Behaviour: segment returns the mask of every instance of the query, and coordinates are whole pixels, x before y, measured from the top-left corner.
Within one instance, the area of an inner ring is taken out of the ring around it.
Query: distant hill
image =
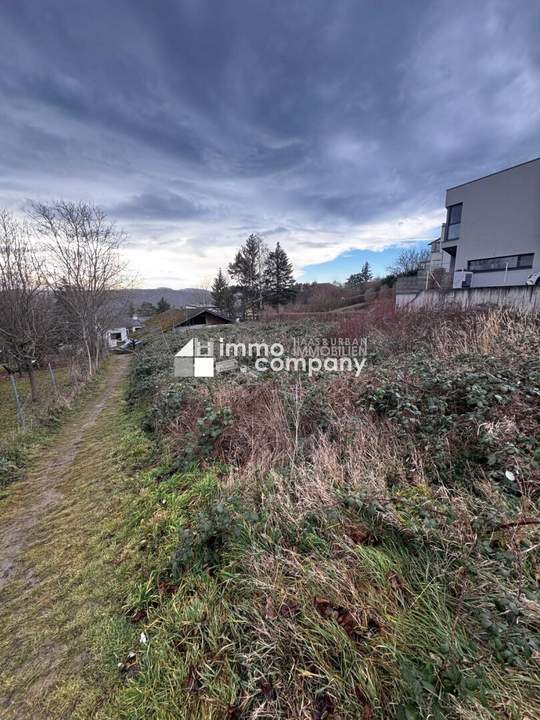
[[[141,289],[133,289],[122,291],[122,296],[127,304],[132,303],[136,307],[140,306],[143,302],[148,302],[154,305],[163,297],[172,307],[180,308],[189,305],[203,306],[212,304],[212,297],[210,292],[206,290],[193,288],[188,288],[175,290],[170,288],[162,287],[161,288]]]

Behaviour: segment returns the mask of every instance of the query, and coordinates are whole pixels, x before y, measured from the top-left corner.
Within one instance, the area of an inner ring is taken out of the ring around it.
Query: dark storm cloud
[[[161,242],[198,250],[236,238],[239,227],[299,240],[295,229],[304,228],[302,246],[307,249],[324,245],[327,232],[354,247],[358,232],[392,219],[434,216],[447,186],[540,154],[540,7],[535,0],[491,0],[449,3],[424,0],[385,3],[351,0],[210,1],[82,0],[9,0],[0,4],[0,203],[16,207],[22,197],[76,196],[99,202],[130,227],[132,246],[158,236],[176,222],[183,243],[169,235]],[[373,243],[383,243],[384,232]]]
[[[205,211],[194,203],[178,194],[164,190],[161,194],[144,193],[134,196],[128,200],[108,209],[110,214],[122,218],[149,219],[178,220],[203,216]]]

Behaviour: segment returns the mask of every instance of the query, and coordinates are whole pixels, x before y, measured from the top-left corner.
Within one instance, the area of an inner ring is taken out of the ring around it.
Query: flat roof
[[[536,162],[540,161],[540,157],[537,157],[530,160],[493,172],[472,180],[447,188],[447,192],[449,191],[477,181],[482,180],[507,171],[526,165]]]

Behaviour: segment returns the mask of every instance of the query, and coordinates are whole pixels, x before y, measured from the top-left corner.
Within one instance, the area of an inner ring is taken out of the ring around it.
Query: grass
[[[122,536],[126,511],[138,491],[127,473],[119,471],[119,455],[124,466],[139,463],[148,451],[148,444],[136,428],[136,417],[127,418],[121,402],[122,386],[109,388],[111,368],[102,374],[84,403],[80,403],[27,479],[11,486],[0,504],[1,527],[8,532],[15,526],[22,527],[21,545],[17,571],[0,591],[0,623],[2,627],[0,642],[0,689],[2,718],[90,718],[118,683],[118,658],[135,639],[136,633],[129,620],[115,612],[122,601],[130,570],[120,562],[127,539]],[[111,390],[111,398],[96,422],[85,431],[72,463],[54,466],[71,452],[74,436],[81,425],[88,422],[96,402]]]
[[[337,376],[313,378],[240,373],[208,381],[172,379],[172,354],[187,338],[166,333],[149,340],[132,365],[125,409],[118,388],[54,488],[65,496],[32,532],[21,575],[0,607],[2,679],[13,701],[6,709],[13,717],[92,718],[99,720],[247,719],[378,720],[388,719],[522,720],[539,716],[540,599],[537,586],[540,462],[538,400],[540,396],[539,330],[535,320],[499,311],[467,316],[408,315],[369,323],[347,319],[337,326],[303,323],[232,326],[219,331],[233,341],[270,339],[287,344],[293,335],[368,334],[370,366],[358,380]],[[18,482],[8,490],[12,500],[1,509],[7,522],[30,487]],[[67,438],[60,434],[55,453]]]
[[[34,371],[39,398],[33,406],[30,399],[29,381],[26,376],[16,378],[17,389],[30,426],[35,418],[38,418],[54,404],[54,389],[48,368]],[[15,400],[10,380],[3,377],[0,381],[0,434],[17,431],[18,425]],[[58,390],[61,396],[68,394],[72,386],[68,368],[59,368],[54,371]]]
[[[535,550],[538,546],[539,416],[540,377],[538,324],[532,319],[498,311],[466,316],[408,315],[368,324],[360,317],[361,332],[369,335],[370,369],[357,381],[342,377],[319,378],[305,384],[300,377],[236,375],[211,381],[173,381],[170,374],[171,354],[186,337],[162,336],[150,341],[133,368],[129,395],[133,407],[148,406],[142,426],[153,433],[161,464],[139,474],[140,498],[129,536],[141,551],[124,605],[149,640],[135,660],[133,676],[113,697],[101,717],[130,719],[207,718],[382,718],[531,718],[539,716],[538,654],[540,646]],[[285,341],[293,334],[361,333],[348,318],[338,328],[311,324],[286,324],[222,329],[229,339]]]
[[[39,395],[38,401],[32,404],[30,400],[29,383],[27,377],[17,378],[17,387],[23,404],[26,422],[24,430],[17,425],[15,400],[13,394],[11,383],[8,379],[0,379],[0,498],[2,489],[14,481],[23,477],[26,470],[44,447],[54,439],[63,422],[69,417],[71,412],[77,412],[81,404],[99,391],[109,363],[105,361],[97,375],[86,383],[75,382],[66,368],[55,369],[58,395],[53,392],[49,370],[36,370],[36,379]]]

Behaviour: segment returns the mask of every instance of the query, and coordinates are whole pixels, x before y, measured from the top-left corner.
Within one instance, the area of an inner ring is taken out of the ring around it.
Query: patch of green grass
[[[139,418],[126,415],[121,402],[122,385],[114,385],[108,373],[104,373],[83,402],[70,412],[69,419],[25,480],[9,487],[0,509],[0,523],[20,547],[14,573],[0,590],[0,621],[3,630],[0,640],[0,694],[2,698],[2,717],[85,718],[93,717],[122,679],[117,666],[129,647],[138,645],[138,633],[128,617],[115,612],[124,600],[125,589],[132,574],[136,553],[126,538],[126,516],[136,501],[138,486],[113,457],[122,448],[124,466],[139,467],[149,462],[149,444],[137,426]],[[104,397],[109,398],[100,415],[85,431],[72,459],[54,470],[55,464],[71,456],[73,439],[79,428],[89,422],[95,407]]]
[[[331,555],[318,543],[287,548],[271,541],[247,509],[234,502],[229,505],[225,536],[214,509],[227,502],[212,476],[178,476],[165,487],[157,486],[149,473],[139,479],[147,512],[133,540],[142,548],[143,575],[149,574],[131,589],[126,608],[138,616],[149,641],[137,656],[137,674],[114,696],[111,706],[103,710],[103,718],[217,718],[263,712],[272,717],[301,717],[339,707],[339,717],[402,717],[406,718],[457,717],[458,703],[465,717],[476,717],[478,702],[485,717],[498,717],[489,707],[504,700],[508,707],[534,709],[535,684],[530,676],[512,698],[493,658],[487,657],[466,614],[460,615],[459,601],[448,586],[445,562],[426,551],[412,552],[391,533],[381,532],[377,546],[356,544],[345,554],[336,547]],[[189,549],[180,573],[174,562],[175,545],[184,550]],[[335,513],[331,515],[331,529],[337,539]],[[348,510],[341,519],[350,522]],[[177,490],[182,500],[176,503]]]
[[[60,395],[60,399],[51,393],[49,370],[36,371],[37,384],[40,391],[40,400],[32,405],[29,400],[28,379],[17,380],[17,385],[26,403],[25,412],[27,423],[24,431],[17,426],[15,402],[9,380],[0,380],[0,450],[0,501],[2,488],[23,477],[25,473],[46,445],[54,440],[63,422],[78,412],[82,404],[96,395],[103,386],[110,362],[105,360],[96,376],[82,385],[72,386],[67,369],[55,370]],[[64,399],[70,397],[69,402]]]

